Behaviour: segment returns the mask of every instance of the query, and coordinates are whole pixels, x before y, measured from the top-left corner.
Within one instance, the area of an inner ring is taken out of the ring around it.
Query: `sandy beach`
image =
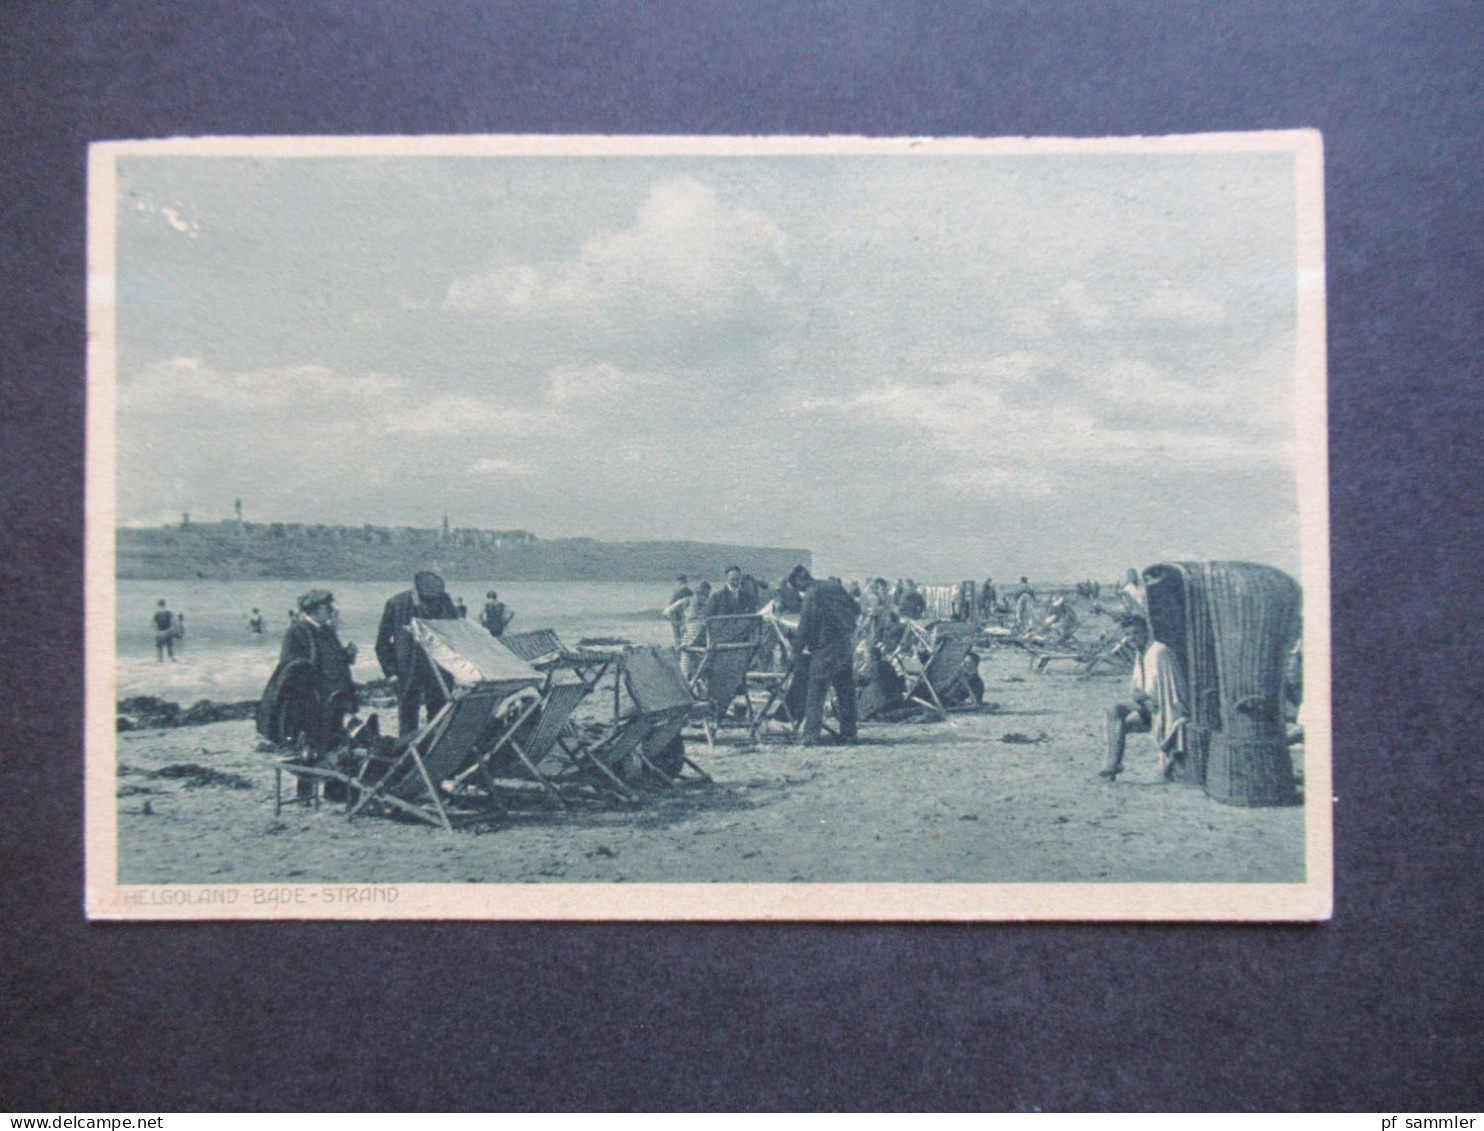
[[[744,882],[1301,882],[1304,877],[1304,807],[1249,809],[1219,805],[1196,788],[1164,782],[1148,736],[1132,736],[1126,771],[1114,785],[1101,781],[1102,711],[1126,693],[1126,676],[1110,672],[1080,680],[1068,669],[1031,672],[1024,652],[1002,647],[986,656],[982,669],[995,710],[951,713],[946,720],[864,724],[859,746],[800,748],[779,737],[754,744],[729,731],[709,750],[699,731],[687,731],[688,752],[715,780],[687,777],[675,791],[650,792],[641,808],[559,810],[534,797],[492,824],[457,833],[367,815],[348,822],[340,805],[288,806],[274,816],[274,753],[262,747],[249,720],[118,734],[119,883],[377,882],[381,883]],[[585,703],[595,718],[612,700],[599,691]],[[1295,747],[1295,766],[1302,784],[1302,749]]]

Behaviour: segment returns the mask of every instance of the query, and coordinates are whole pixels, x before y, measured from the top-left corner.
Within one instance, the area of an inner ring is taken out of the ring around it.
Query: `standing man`
[[[413,619],[457,619],[457,610],[447,594],[443,579],[434,571],[421,571],[414,577],[414,589],[396,594],[386,602],[375,646],[375,652],[385,675],[396,681],[400,736],[408,736],[418,729],[420,708],[425,705],[430,719],[442,708],[446,699],[430,661],[406,629]]]
[[[275,710],[281,731],[278,741],[299,741],[307,761],[318,761],[342,743],[345,717],[355,711],[357,703],[351,672],[357,653],[355,644],[341,644],[336,628],[338,619],[331,592],[315,588],[299,598],[300,617],[288,628],[281,647],[280,662],[263,700],[277,704]],[[298,777],[299,797],[313,796],[313,778]],[[327,782],[325,794],[329,800],[344,800],[342,785]],[[275,684],[280,688],[279,696],[274,695]]]
[[[257,635],[261,635],[265,633],[265,625],[264,618],[259,608],[254,607],[248,620],[248,631],[253,634]]]
[[[836,579],[816,583],[811,580],[807,585],[796,641],[807,673],[807,699],[801,745],[814,746],[821,743],[825,697],[831,686],[835,692],[840,742],[848,744],[857,741],[857,717],[855,688],[851,660],[853,634],[861,608]]]
[[[743,588],[743,575],[739,566],[732,565],[726,568],[726,585],[712,594],[706,612],[706,616],[723,616],[755,613],[757,609],[755,587],[750,591]]]
[[[152,622],[155,634],[155,645],[157,652],[157,662],[163,662],[167,653],[173,663],[176,659],[174,649],[177,632],[175,614],[169,610],[165,599],[158,599],[157,608],[152,618]]]
[[[684,601],[694,595],[689,585],[687,575],[677,575],[677,584],[666,607],[666,613],[671,624],[675,646],[679,647],[682,641],[684,618],[685,620]]]
[[[926,601],[914,579],[908,578],[905,582],[899,604],[899,610],[902,616],[912,620],[922,620],[926,614]]]

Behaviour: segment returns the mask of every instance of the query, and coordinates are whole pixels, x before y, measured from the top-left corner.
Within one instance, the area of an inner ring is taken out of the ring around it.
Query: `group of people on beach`
[[[326,755],[343,742],[347,720],[359,707],[351,672],[357,658],[357,645],[339,640],[339,617],[332,591],[313,588],[299,598],[284,637],[277,666],[259,703],[258,730],[274,742],[297,741],[309,757]],[[453,620],[467,617],[467,609],[448,595],[443,577],[431,570],[415,574],[412,588],[386,600],[373,649],[384,676],[393,683],[398,709],[398,734],[409,737],[441,710],[448,698],[430,660],[407,630],[413,620]],[[500,636],[516,615],[490,590],[478,621],[491,635]],[[300,791],[312,791],[312,783],[301,777]]]
[[[681,575],[663,614],[670,622],[683,676],[692,682],[709,619],[759,614],[774,626],[760,651],[765,665],[792,671],[788,704],[793,717],[801,720],[800,743],[808,747],[823,742],[825,704],[833,693],[838,743],[858,741],[858,694],[870,694],[874,717],[891,717],[890,706],[906,693],[895,657],[924,639],[908,630],[936,610],[944,621],[996,613],[1065,637],[1078,621],[1064,595],[1053,598],[1043,617],[1037,611],[1035,591],[1025,577],[998,601],[991,578],[982,586],[922,587],[909,577],[894,584],[880,577],[849,585],[836,576],[817,580],[802,563],[772,586],[731,564],[716,586]],[[333,592],[316,588],[300,596],[281,646],[279,660],[259,707],[259,730],[275,741],[296,741],[309,754],[325,754],[344,742],[346,721],[358,708],[352,669],[357,659],[356,644],[341,642]],[[1107,757],[1101,776],[1111,781],[1121,773],[1127,734],[1152,732],[1167,769],[1182,745],[1187,697],[1178,661],[1172,649],[1151,639],[1137,573],[1132,571],[1117,613],[1137,651],[1129,701],[1109,709]],[[442,576],[431,570],[417,573],[410,589],[393,594],[385,603],[374,647],[379,665],[396,692],[399,735],[410,736],[443,708],[447,696],[430,659],[407,630],[413,620],[452,620],[468,615],[448,593]],[[172,653],[184,620],[161,601],[154,621],[161,658]],[[494,637],[502,634],[515,616],[492,589],[477,620]],[[977,651],[970,649],[955,692],[982,704],[984,692]],[[939,608],[929,610],[929,591]]]

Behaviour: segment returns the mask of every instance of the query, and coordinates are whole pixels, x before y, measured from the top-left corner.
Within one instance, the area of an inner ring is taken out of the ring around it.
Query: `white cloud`
[[[346,375],[321,365],[296,365],[248,371],[217,371],[194,357],[175,357],[121,380],[117,389],[121,411],[159,412],[177,421],[195,416],[211,420],[226,414],[233,418],[267,418],[280,421],[291,416],[310,416],[324,411],[334,418],[359,414],[366,405],[388,398],[401,399],[408,395],[403,380],[379,374]]]
[[[656,183],[628,226],[588,238],[574,258],[543,270],[525,264],[499,265],[482,274],[457,280],[449,287],[446,304],[457,311],[546,309],[585,310],[610,306],[674,304],[693,314],[724,314],[744,302],[778,298],[790,251],[790,238],[768,217],[756,210],[723,202],[712,187],[689,177]]]
[[[1213,325],[1226,320],[1226,310],[1221,304],[1192,292],[1178,290],[1168,282],[1163,282],[1135,308],[1137,316],[1147,321],[1189,323],[1197,325]]]
[[[482,475],[497,474],[519,476],[531,475],[533,470],[529,465],[516,461],[494,457],[481,457],[468,466],[469,473]]]
[[[932,373],[961,375],[922,384],[887,381],[842,397],[809,399],[802,407],[833,414],[848,427],[858,428],[857,447],[867,449],[910,436],[904,451],[936,485],[953,494],[978,498],[1009,492],[1032,498],[1085,489],[1089,477],[1157,475],[1180,469],[1201,473],[1269,465],[1288,459],[1282,443],[1237,436],[1220,428],[1220,412],[1230,401],[1221,386],[1191,386],[1138,359],[1118,359],[1096,374],[1081,374],[1064,394],[1023,398],[1018,393],[1047,373],[1067,373],[1065,359],[1025,352],[977,361],[948,362],[932,367]],[[1193,426],[1191,421],[1209,420],[1210,427]]]
[[[552,370],[548,376],[548,396],[554,402],[561,404],[604,401],[633,395],[656,383],[656,378],[628,373],[607,361],[587,364],[563,364]]]
[[[563,417],[549,412],[540,406],[517,405],[492,396],[474,396],[463,394],[444,394],[421,400],[399,400],[384,407],[380,422],[381,427],[389,434],[409,434],[422,437],[481,434],[497,437],[504,435],[537,435],[565,430],[566,422]]]

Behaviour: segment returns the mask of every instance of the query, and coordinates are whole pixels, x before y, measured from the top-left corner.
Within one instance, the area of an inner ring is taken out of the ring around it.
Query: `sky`
[[[530,529],[543,538],[686,539],[812,549],[818,570],[850,576],[1109,578],[1160,560],[1237,558],[1299,568],[1294,436],[1296,234],[1290,153],[1082,154],[578,157],[311,157],[125,156],[118,162],[118,521],[129,524],[228,518],[238,497],[249,520],[437,526],[446,508],[453,526]]]

